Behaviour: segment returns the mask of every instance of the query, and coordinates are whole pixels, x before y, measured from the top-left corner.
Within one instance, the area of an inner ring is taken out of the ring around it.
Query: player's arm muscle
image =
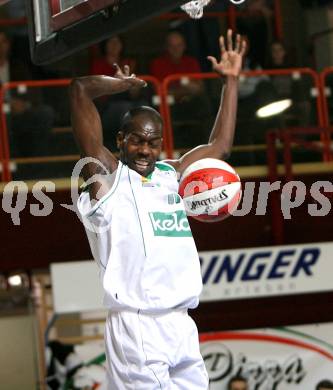
[[[120,68],[118,68],[119,77],[96,76],[92,76],[77,78],[72,81],[69,91],[70,92],[71,118],[74,136],[80,151],[81,157],[89,157],[98,160],[98,162],[92,162],[85,165],[83,173],[84,179],[88,180],[97,174],[90,187],[90,193],[92,198],[96,199],[104,195],[109,189],[112,184],[112,179],[109,174],[116,170],[118,163],[116,158],[103,144],[103,131],[100,117],[93,100],[98,97],[105,95],[116,94],[128,90],[131,86],[142,82],[133,76],[129,76],[121,72]],[[127,73],[130,69],[127,67]]]
[[[99,96],[99,90],[98,85],[101,81],[96,78],[82,78],[74,79],[70,86],[71,121],[75,139],[80,151],[81,157],[88,157],[93,158],[99,161],[101,165],[91,162],[84,165],[83,174],[85,181],[89,180],[92,176],[97,175],[90,187],[91,198],[97,199],[97,193],[101,190],[100,196],[107,192],[109,187],[103,180],[102,173],[112,172],[116,169],[117,163],[116,158],[103,146],[103,137],[101,121],[99,114],[93,101],[94,98]],[[106,172],[101,172],[104,165]]]
[[[75,138],[80,150],[82,157],[93,157],[99,159],[109,169],[113,170],[117,167],[116,159],[111,152],[106,149],[103,144],[103,134],[101,120],[93,100],[98,97],[109,94],[112,94],[124,91],[128,89],[128,85],[122,80],[104,76],[89,76],[87,77],[77,78],[73,80],[70,86],[71,119]]]

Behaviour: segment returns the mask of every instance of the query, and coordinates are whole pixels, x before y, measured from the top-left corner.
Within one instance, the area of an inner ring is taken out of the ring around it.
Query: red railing
[[[333,67],[328,67],[323,70],[319,75],[320,85],[320,90],[319,88],[320,95],[323,114],[323,127],[329,127],[333,125],[331,121],[329,109],[328,104],[328,99],[332,92],[331,88],[327,86],[327,76],[333,73]],[[331,134],[329,133],[324,134],[325,138],[325,142],[327,146],[325,153],[326,153],[325,158],[326,161],[331,161],[332,157],[330,153]]]
[[[171,83],[186,78],[199,80],[216,79],[220,77],[214,73],[207,73],[203,74],[200,73],[196,74],[182,74],[169,76],[161,83],[152,76],[140,76],[153,85],[157,95],[160,98],[159,107],[161,114],[165,121],[164,136],[164,146],[167,157],[172,159],[174,146],[173,143],[173,134],[170,107],[168,103],[168,90]],[[308,75],[312,77],[314,86],[316,90],[317,123],[319,127],[324,128],[329,125],[329,116],[327,102],[324,96],[325,78],[327,74],[333,72],[333,68],[326,69],[320,76],[312,70],[307,68],[291,68],[293,69],[271,70],[244,72],[242,76],[249,77],[253,77],[265,75],[269,76],[282,75],[291,76],[296,73],[302,75]],[[2,109],[1,118],[1,127],[0,136],[1,142],[0,159],[2,162],[2,181],[11,181],[11,174],[9,165],[10,161],[10,156],[8,134],[5,111]],[[41,87],[67,86],[71,80],[27,81],[6,83],[0,91],[0,102],[3,105],[6,92],[11,89],[16,88],[23,85],[28,88]],[[323,155],[325,161],[329,161],[333,158],[330,152],[330,132],[320,131],[321,137],[323,144]]]
[[[201,80],[214,79],[220,78],[217,74],[213,73],[181,74],[169,76],[161,83],[155,78],[151,76],[140,76],[153,85],[159,100],[159,109],[165,122],[164,133],[164,148],[168,158],[172,158],[174,149],[173,134],[170,107],[168,103],[168,90],[171,83],[186,78]],[[318,126],[323,127],[328,123],[328,117],[327,104],[325,104],[322,82],[317,73],[310,69],[306,68],[291,68],[293,69],[270,70],[245,72],[241,75],[247,77],[283,75],[290,76],[295,74],[304,75],[309,75],[313,80],[313,84],[317,92],[316,96],[317,118]],[[1,118],[1,126],[0,137],[2,147],[0,151],[0,158],[2,162],[2,181],[11,181],[10,162],[10,156],[6,115],[2,109]],[[70,80],[63,80],[31,81],[13,82],[5,84],[0,91],[0,103],[4,103],[6,91],[23,85],[28,88],[43,87],[65,86],[69,84]],[[323,132],[321,134],[324,145],[323,152],[324,160],[331,160],[330,147],[330,134]]]
[[[170,83],[186,78],[187,79],[205,80],[210,79],[217,79],[220,77],[215,73],[194,73],[192,74],[181,74],[169,76],[163,80],[161,89],[163,98],[162,100],[164,105],[164,109],[165,115],[164,120],[165,132],[167,139],[166,141],[168,146],[168,150],[171,151],[167,158],[173,158],[174,143],[173,136],[172,124],[170,107],[167,101],[168,90]]]
[[[26,81],[21,81],[4,83],[0,89],[0,108],[2,106],[0,122],[0,138],[1,146],[0,150],[1,172],[2,181],[7,182],[12,181],[12,176],[10,166],[10,147],[8,135],[8,130],[6,116],[6,110],[4,109],[6,93],[12,89],[18,88],[23,86],[27,88],[54,87],[64,87],[68,86],[71,80],[69,79],[62,79],[58,80],[48,80]],[[157,79],[148,75],[144,75],[139,77],[153,85],[157,95],[160,97],[160,101],[158,102],[159,110],[162,116],[165,117],[165,104],[162,96],[161,85]],[[167,141],[165,141],[165,151],[167,155],[173,154],[168,148]],[[163,134],[163,138],[167,140],[168,138],[166,134]]]
[[[322,152],[322,149],[330,146],[322,142],[322,146],[314,141],[306,141],[302,136],[315,135],[320,135],[322,139],[329,139],[331,134],[333,133],[333,127],[325,128],[292,128],[277,130],[271,130],[266,133],[267,153],[268,178],[271,183],[277,182],[282,175],[284,183],[294,180],[292,154],[292,145],[300,146],[307,149]],[[284,221],[281,209],[281,191],[272,191],[269,196],[271,216],[273,240],[274,244],[284,244]],[[283,160],[284,170],[283,174],[279,174],[278,169],[278,153],[276,145],[278,140],[283,144]],[[330,148],[325,150],[325,155],[329,157],[328,161],[332,161],[333,157],[333,153]],[[326,136],[322,138],[322,134],[326,134]]]
[[[308,68],[292,68],[288,69],[248,71],[242,73],[242,76],[247,77],[270,76],[279,75],[292,76],[295,74],[304,75],[308,75],[312,77],[314,86],[317,92],[316,100],[317,114],[317,120],[318,126],[325,126],[325,121],[324,112],[322,106],[322,99],[320,91],[321,87],[319,76],[316,72]],[[170,107],[167,102],[168,91],[171,83],[185,79],[205,80],[210,79],[217,79],[220,77],[215,73],[193,73],[191,74],[183,74],[171,75],[165,78],[162,83],[162,94],[164,98],[162,100],[164,105],[164,111],[166,114],[165,119],[165,133],[167,137],[168,150],[173,151],[174,147]],[[327,139],[323,137],[322,141],[328,143]],[[172,154],[167,156],[172,159]]]
[[[280,75],[292,75],[296,73],[310,76],[313,80],[313,84],[316,89],[317,126],[310,128],[291,128],[280,130],[268,131],[266,135],[267,153],[268,179],[272,182],[278,181],[282,174],[278,172],[277,139],[283,145],[283,153],[284,171],[282,175],[285,181],[293,180],[292,146],[296,145],[322,153],[324,161],[332,161],[331,138],[333,126],[329,127],[330,119],[327,101],[325,94],[326,78],[328,74],[333,73],[333,68],[325,69],[320,75],[310,69],[296,69],[275,70],[244,72],[242,76],[251,77],[265,75],[269,76]],[[170,108],[168,102],[168,94],[170,83],[180,80],[185,77],[191,79],[203,80],[220,78],[214,73],[204,74],[184,74],[169,76],[161,83],[152,76],[140,76],[153,86],[159,99],[159,109],[165,123],[164,130],[164,148],[168,158],[172,158],[174,150],[173,143],[173,134]],[[10,165],[10,151],[6,118],[6,112],[2,108],[0,124],[0,159],[2,166],[2,181],[7,182],[12,180]],[[284,240],[284,221],[282,216],[279,191],[273,191],[269,199],[271,212],[274,244],[282,244]],[[27,88],[68,86],[70,79],[57,80],[28,81],[5,83],[0,91],[0,105],[4,107],[6,92],[23,85]],[[320,136],[321,142],[308,141],[302,136],[315,134]]]
[[[47,87],[52,87],[67,86],[71,80],[63,79],[62,80],[32,81],[23,81],[4,83],[0,91],[0,107],[4,108],[6,92],[12,89],[17,88],[23,86],[29,88],[35,88],[49,86]],[[10,148],[8,136],[8,131],[6,117],[6,110],[2,109],[1,112],[1,140],[3,157],[2,176],[2,181],[8,181],[12,180],[12,177],[10,167]]]
[[[274,13],[275,19],[274,17],[275,25],[275,35],[277,39],[282,40],[283,38],[283,29],[282,24],[283,26],[282,19],[281,0],[274,0]]]
[[[6,18],[6,19],[1,18],[0,21],[0,26],[2,27],[6,27],[17,26],[24,25],[27,23],[27,19],[24,17],[20,18],[10,19]]]

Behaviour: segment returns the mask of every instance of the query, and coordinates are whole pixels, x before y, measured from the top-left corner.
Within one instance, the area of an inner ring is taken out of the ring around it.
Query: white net
[[[200,19],[203,15],[203,8],[210,3],[211,0],[198,0],[194,1],[190,1],[182,6],[180,8],[189,14],[191,18]],[[230,2],[236,5],[238,5],[244,2],[246,0],[230,0]]]
[[[203,13],[203,8],[211,1],[209,0],[197,0],[195,1],[191,1],[181,6],[181,9],[188,13],[192,19],[193,18],[198,19],[202,17]]]

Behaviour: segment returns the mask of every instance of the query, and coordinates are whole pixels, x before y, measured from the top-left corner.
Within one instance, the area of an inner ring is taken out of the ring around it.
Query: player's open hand
[[[211,56],[207,57],[207,58],[212,64],[214,71],[222,75],[227,76],[239,76],[242,66],[242,59],[246,51],[246,41],[241,39],[239,34],[236,35],[235,45],[233,45],[232,35],[232,31],[230,28],[227,33],[227,48],[225,45],[225,40],[223,36],[219,38],[221,53],[221,58],[219,63],[216,58]]]
[[[114,77],[125,81],[129,84],[129,88],[132,88],[145,87],[147,84],[144,80],[137,78],[135,74],[130,72],[130,66],[126,65],[121,69],[118,64],[114,64],[115,69],[116,67],[116,72],[114,76]]]

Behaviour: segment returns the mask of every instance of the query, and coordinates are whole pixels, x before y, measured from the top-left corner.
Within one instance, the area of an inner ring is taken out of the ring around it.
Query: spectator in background
[[[239,88],[239,97],[242,99],[251,98],[251,101],[254,102],[253,96],[256,92],[261,83],[268,80],[268,77],[264,75],[260,75],[256,76],[252,76],[248,77],[241,81]],[[251,42],[248,36],[244,35],[243,34],[242,39],[246,41],[247,49],[246,55],[244,58],[243,71],[255,71],[262,70],[262,67],[252,55],[251,48],[252,47]],[[246,103],[250,106],[254,105],[249,101]]]
[[[289,58],[287,50],[283,42],[278,40],[276,40],[271,43],[269,53],[269,57],[266,66],[266,68],[277,69],[289,68],[293,66]]]
[[[211,72],[211,65],[207,60],[207,56],[213,56],[218,57],[220,52],[219,44],[220,28],[219,17],[203,17],[199,19],[186,18],[176,19],[172,20],[169,25],[171,29],[176,29],[182,33],[187,43],[187,52],[198,60],[200,64],[201,71],[206,72]],[[222,12],[227,10],[228,4],[227,2],[218,0],[217,2],[213,0],[204,8],[205,14],[208,12]]]
[[[292,105],[281,117],[283,126],[309,126],[311,113],[310,92],[311,86],[305,77],[294,78],[292,74],[288,75],[284,75],[272,75],[270,78],[277,95],[277,99],[292,99]],[[285,69],[294,67],[291,61],[287,48],[283,42],[276,40],[271,43],[269,53],[269,57],[266,66],[269,69]]]
[[[290,68],[291,65],[288,59],[287,52],[285,45],[280,41],[273,41],[270,46],[269,57],[266,66],[267,69],[283,69]],[[291,92],[292,84],[292,80],[290,76],[282,75],[275,75],[270,77],[273,84],[278,94],[281,98],[290,96]]]
[[[227,390],[248,390],[248,387],[246,379],[243,377],[238,375],[233,377],[229,380],[227,387]]]
[[[10,40],[8,36],[4,31],[0,31],[0,82],[3,83],[11,81],[24,80],[31,79],[31,74],[28,67],[27,67],[21,62],[11,56],[11,44]]]
[[[250,75],[240,79],[239,88],[238,113],[237,122],[238,130],[235,135],[235,145],[242,145],[265,144],[265,140],[266,130],[273,128],[278,127],[277,118],[274,117],[262,119],[257,117],[257,110],[269,103],[270,97],[276,95],[274,88],[270,79],[267,75],[260,74],[258,75]],[[251,48],[255,43],[250,40],[248,36],[244,35],[242,37],[247,43],[247,52],[244,61],[243,69],[245,72],[258,71],[263,71],[262,67],[253,55]],[[238,160],[241,165],[254,165],[263,163],[263,155],[257,152],[252,151],[248,151],[243,153],[239,156]]]
[[[134,59],[130,58],[123,57],[124,44],[122,39],[116,35],[102,42],[100,48],[102,57],[94,59],[91,64],[90,71],[90,75],[101,75],[114,76],[116,72],[116,67],[115,69],[114,64],[118,64],[122,68],[126,65],[130,66],[130,69],[135,73],[136,62]]]
[[[10,43],[8,38],[4,32],[0,32],[0,77],[1,83],[9,82],[10,80],[10,70],[9,57]]]
[[[267,54],[268,44],[272,38],[272,32],[273,0],[249,0],[239,7],[242,12],[237,21],[237,28],[240,33],[248,36],[249,40],[254,43],[251,47],[250,52],[250,56],[258,63],[262,66],[264,66]]]
[[[333,389],[333,382],[329,380],[323,380],[319,382],[316,387],[316,390],[329,390]]]
[[[147,104],[147,99],[143,96],[143,92],[139,89],[132,88],[130,91],[115,95],[100,98],[96,103],[101,116],[103,128],[105,144],[112,150],[115,150],[116,146],[115,141],[115,132],[120,128],[122,119],[126,112],[135,107]],[[113,77],[118,69],[114,65],[117,64],[123,69],[125,66],[129,66],[132,72],[135,73],[136,63],[134,59],[125,57],[123,54],[124,50],[124,43],[120,36],[112,36],[112,37],[102,42],[100,46],[102,57],[94,59],[91,64],[90,71],[90,75],[104,75]]]
[[[54,121],[55,116],[52,108],[40,102],[40,97],[38,94],[20,93],[15,90],[11,93],[10,100],[10,120],[11,124],[10,131],[10,136],[12,143],[13,155],[16,157],[32,157],[49,155],[49,142]]]
[[[191,56],[185,55],[186,49],[186,44],[184,36],[180,32],[176,31],[172,31],[167,34],[165,42],[165,53],[161,56],[153,60],[150,67],[150,73],[155,77],[162,81],[166,77],[173,74],[188,73],[200,73],[201,69],[199,63],[197,59]]]
[[[11,0],[6,3],[4,8],[7,12],[7,17],[13,21],[17,21],[18,22],[7,27],[10,34],[12,43],[12,55],[17,59],[18,59],[31,69],[31,73],[33,73],[34,67],[31,60],[29,42],[28,28],[28,24],[23,21],[26,16],[26,10],[24,4],[22,4],[22,0]]]
[[[237,133],[235,139],[235,144],[254,144],[259,133],[258,128],[258,121],[255,116],[256,112],[260,105],[260,102],[265,94],[267,89],[271,88],[268,77],[264,75],[257,75],[255,76],[246,76],[240,80],[239,86],[238,115],[238,125],[240,129]],[[258,62],[251,55],[251,42],[247,36],[243,35],[242,38],[247,42],[247,48],[246,57],[244,58],[243,71],[258,71],[263,69]]]
[[[202,81],[187,78],[182,80],[171,83],[169,90],[175,101],[171,108],[174,127],[174,135],[176,147],[184,147],[196,145],[202,143],[202,135],[208,127],[207,121],[211,114],[210,104],[204,90],[204,85]],[[165,46],[165,53],[159,57],[154,59],[150,66],[150,73],[155,77],[161,81],[169,75],[181,74],[200,73],[201,69],[198,60],[191,56],[185,54],[186,50],[186,44],[184,36],[179,31],[171,31],[166,35]],[[189,126],[196,127],[195,131],[188,131]],[[182,127],[187,127],[187,131],[183,131]]]

